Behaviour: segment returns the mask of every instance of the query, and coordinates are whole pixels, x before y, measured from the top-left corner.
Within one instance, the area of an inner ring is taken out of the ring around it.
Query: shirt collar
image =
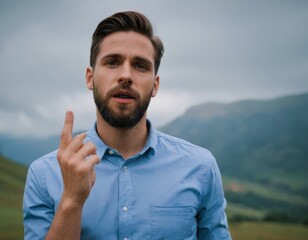
[[[147,124],[148,132],[149,132],[147,140],[145,145],[143,149],[140,153],[140,154],[144,154],[145,152],[149,151],[153,153],[154,156],[157,145],[157,134],[156,130],[153,126],[151,122],[148,119],[146,123]]]
[[[91,141],[96,146],[97,150],[97,154],[98,154],[101,160],[103,156],[104,156],[107,150],[110,149],[100,138],[97,133],[96,128],[96,122],[95,122],[92,127],[87,132],[87,137],[85,140],[85,142]],[[148,119],[146,123],[149,133],[146,143],[144,147],[138,155],[142,155],[148,151],[154,155],[157,144],[157,134],[156,130],[152,125],[152,124]]]
[[[87,139],[86,137],[85,142],[91,141],[96,147],[97,154],[99,155],[100,159],[102,159],[105,153],[108,149],[109,148],[100,138],[97,133],[96,128],[96,122],[95,122],[92,127],[87,132]]]

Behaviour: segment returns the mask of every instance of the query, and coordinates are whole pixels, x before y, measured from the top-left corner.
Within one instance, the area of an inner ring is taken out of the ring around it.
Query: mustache
[[[110,98],[118,94],[119,94],[119,92],[123,91],[134,98],[134,99],[139,100],[141,98],[139,93],[131,88],[129,85],[125,84],[121,84],[109,90],[106,95],[107,98]]]

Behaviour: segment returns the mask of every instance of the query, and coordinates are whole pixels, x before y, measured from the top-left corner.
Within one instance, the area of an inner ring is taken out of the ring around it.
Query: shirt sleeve
[[[227,240],[231,239],[230,233],[229,233],[227,220],[225,212],[226,205],[226,201],[224,195],[221,177],[215,158],[211,154],[211,164],[205,179],[202,206],[197,216],[198,227],[197,234],[197,240]]]
[[[24,194],[23,205],[24,234],[24,240],[37,239],[44,239],[47,233],[53,219],[54,215],[54,207],[50,197],[46,189],[46,181],[43,170],[39,166],[38,162],[34,162],[30,167],[28,171]]]

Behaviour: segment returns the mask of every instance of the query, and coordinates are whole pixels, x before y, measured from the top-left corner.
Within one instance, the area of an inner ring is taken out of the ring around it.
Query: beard
[[[153,88],[146,96],[143,101],[139,93],[131,89],[123,84],[116,87],[112,89],[107,92],[106,96],[102,96],[95,85],[93,87],[93,94],[95,103],[98,110],[103,119],[111,126],[117,128],[131,128],[135,126],[143,117],[149,105],[152,96]],[[118,111],[113,110],[108,106],[108,102],[112,97],[117,92],[122,89],[126,89],[125,90],[130,92],[134,99],[137,104],[131,111],[126,104],[118,104]]]

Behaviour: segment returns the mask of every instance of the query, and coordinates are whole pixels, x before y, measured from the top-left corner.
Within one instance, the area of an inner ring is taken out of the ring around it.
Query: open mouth
[[[123,99],[135,99],[134,95],[128,91],[120,91],[116,93],[113,95],[113,97]]]
[[[117,98],[126,99],[135,99],[131,96],[127,95],[116,95],[113,97]]]
[[[116,92],[112,95],[115,101],[122,104],[127,104],[131,103],[136,99],[135,95],[131,92],[126,90],[121,90]]]

